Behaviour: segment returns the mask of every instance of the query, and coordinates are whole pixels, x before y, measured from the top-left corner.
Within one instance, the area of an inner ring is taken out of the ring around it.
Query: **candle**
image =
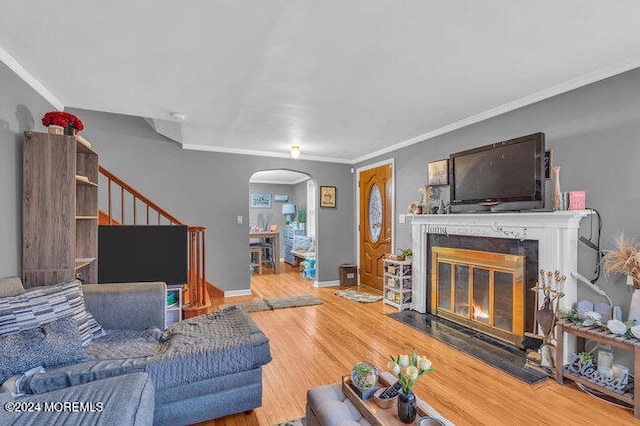
[[[601,350],[598,354],[598,372],[601,376],[606,377],[610,377],[614,374],[612,373],[613,357],[613,353],[608,351]]]
[[[618,364],[613,364],[612,368],[612,372],[613,376],[616,380],[621,380],[621,384],[625,384],[625,386],[628,382],[628,377],[629,369],[626,367],[622,365]]]

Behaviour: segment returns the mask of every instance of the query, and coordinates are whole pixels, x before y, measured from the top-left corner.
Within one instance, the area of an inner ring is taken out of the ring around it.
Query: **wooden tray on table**
[[[398,416],[396,404],[388,408],[384,409],[378,406],[375,402],[373,397],[367,400],[362,400],[350,385],[351,380],[349,376],[342,376],[342,390],[345,395],[368,421],[374,426],[400,426],[406,424],[401,422]],[[417,419],[423,416],[428,416],[432,415],[424,410],[418,403],[416,421],[412,422],[417,425]],[[381,387],[387,387],[393,385],[383,375],[379,375],[378,381]],[[416,395],[417,403],[418,399]]]

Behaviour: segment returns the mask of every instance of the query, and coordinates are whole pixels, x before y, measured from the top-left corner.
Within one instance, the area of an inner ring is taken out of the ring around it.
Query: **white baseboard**
[[[338,286],[340,285],[340,281],[338,280],[335,280],[331,281],[325,281],[321,282],[317,281],[314,281],[314,287],[320,288],[323,287]]]
[[[252,294],[250,289],[241,289],[243,290],[238,290],[224,291],[224,298],[228,297],[245,296],[249,296]]]

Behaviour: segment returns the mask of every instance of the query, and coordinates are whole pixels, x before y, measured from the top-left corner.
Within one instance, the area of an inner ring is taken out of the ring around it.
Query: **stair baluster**
[[[137,225],[137,202],[140,201],[146,205],[146,225],[150,224],[150,211],[157,213],[157,223],[161,226],[163,218],[167,220],[169,225],[185,225],[185,224],[102,166],[99,166],[99,172],[107,179],[108,207],[108,213],[100,212],[100,225],[125,225],[125,192],[133,196],[133,225]],[[205,256],[205,236],[206,226],[188,226],[188,265],[189,269],[187,286],[185,296],[186,303],[183,305],[184,317],[189,318],[206,312],[210,306],[208,287],[206,279]],[[112,184],[120,187],[121,220],[117,221],[113,217]],[[223,292],[209,284],[215,297],[223,297]]]

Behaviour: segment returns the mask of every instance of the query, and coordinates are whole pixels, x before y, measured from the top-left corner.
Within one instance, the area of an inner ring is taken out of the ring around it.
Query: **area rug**
[[[383,296],[362,292],[354,290],[337,290],[334,294],[341,297],[351,300],[363,303],[372,303],[383,299]]]
[[[507,344],[444,319],[427,314],[421,314],[414,311],[406,310],[393,313],[388,316],[428,335],[471,356],[528,384],[534,384],[549,378],[545,373],[526,367],[526,352]]]
[[[296,419],[274,425],[275,426],[306,426],[306,419],[304,417]]]
[[[323,303],[319,299],[312,295],[303,295],[301,296],[294,296],[282,298],[268,298],[253,300],[231,304],[225,304],[220,306],[220,309],[235,305],[241,308],[247,312],[267,311],[270,310],[295,307],[318,305]]]

